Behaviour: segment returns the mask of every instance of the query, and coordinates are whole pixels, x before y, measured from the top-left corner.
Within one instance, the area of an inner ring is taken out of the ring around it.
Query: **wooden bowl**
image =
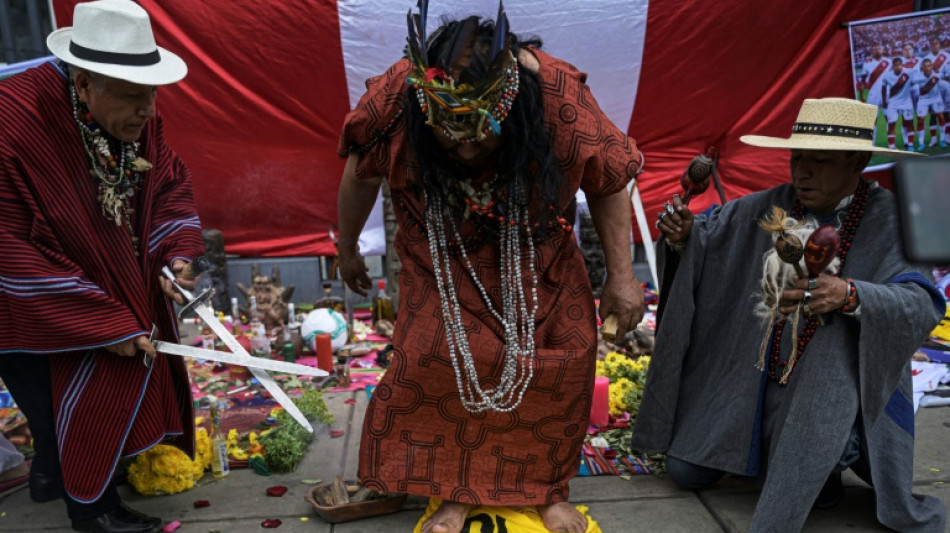
[[[313,505],[317,514],[327,523],[339,523],[386,514],[394,513],[402,507],[407,498],[407,493],[391,494],[384,497],[357,503],[350,503],[331,507],[321,506],[312,494],[320,487],[314,487],[304,499]],[[356,490],[348,489],[350,495],[354,494]]]

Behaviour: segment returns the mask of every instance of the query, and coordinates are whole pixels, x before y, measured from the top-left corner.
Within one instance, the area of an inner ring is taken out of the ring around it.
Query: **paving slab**
[[[590,515],[598,524],[604,533],[655,532],[684,533],[706,533],[723,531],[698,498],[692,494],[685,497],[633,499],[610,502],[591,502],[577,501],[588,506]]]
[[[176,533],[265,533],[271,531],[282,533],[330,533],[332,529],[330,524],[323,523],[317,519],[309,519],[305,521],[293,517],[281,519],[281,525],[274,529],[264,529],[261,524],[263,519],[253,518],[232,520],[201,522],[197,521],[193,522],[183,523],[182,527],[176,530]]]
[[[343,475],[348,479],[358,479],[359,443],[361,438],[364,416],[368,403],[368,398],[365,390],[358,390],[346,394],[347,399],[351,400],[355,403],[349,405],[350,409],[348,414],[346,430],[346,443],[347,447],[343,460]]]
[[[570,501],[575,502],[605,502],[623,500],[655,498],[676,498],[691,497],[695,494],[691,491],[679,489],[670,480],[652,475],[633,476],[629,481],[618,476],[599,476],[575,477],[570,483]]]
[[[263,477],[248,469],[234,470],[227,479],[214,481],[207,474],[201,485],[190,491],[172,496],[148,497],[135,494],[129,486],[119,487],[124,500],[135,508],[162,518],[184,522],[180,533],[238,533],[267,531],[259,525],[266,518],[280,518],[283,523],[277,532],[352,533],[411,532],[426,506],[427,499],[411,495],[401,512],[340,524],[326,524],[316,515],[311,505],[302,500],[312,487],[301,481],[321,478],[325,483],[340,475],[347,479],[356,478],[359,442],[367,400],[365,390],[324,394],[328,407],[337,419],[331,426],[316,426],[316,437],[296,472]],[[667,479],[654,476],[635,476],[628,480],[613,476],[576,477],[571,483],[571,502],[587,505],[605,533],[626,533],[632,531],[669,532],[738,532],[746,530],[759,495],[755,486],[729,477],[713,490],[698,492],[679,490]],[[934,495],[950,505],[950,416],[949,408],[930,408],[919,411],[916,424],[915,492]],[[886,531],[874,518],[873,490],[851,473],[845,473],[845,501],[833,510],[812,512],[803,530],[810,533],[843,531],[866,532]],[[19,490],[0,502],[0,533],[51,532],[71,532],[62,501],[37,504],[30,501],[27,490]],[[281,498],[266,497],[266,487],[283,484],[290,490]],[[209,499],[211,508],[193,509],[194,500]],[[330,438],[329,428],[345,430],[342,437]]]
[[[388,515],[363,519],[334,525],[331,533],[411,533],[423,513],[422,509],[416,510],[406,510]]]
[[[942,481],[950,483],[950,446],[947,445],[950,440],[950,407],[941,407],[919,408],[915,420],[915,448],[914,479],[921,481]]]
[[[874,513],[873,491],[866,487],[850,487],[845,489],[845,499],[839,506],[829,510],[812,510],[802,531],[817,533],[841,531],[868,532],[891,531],[877,523]],[[713,516],[722,524],[724,530],[730,532],[739,532],[747,530],[758,499],[758,492],[724,491],[715,490],[700,491],[699,497]]]

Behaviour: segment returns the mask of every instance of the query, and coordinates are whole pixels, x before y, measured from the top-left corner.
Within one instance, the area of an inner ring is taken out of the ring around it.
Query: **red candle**
[[[595,380],[593,398],[591,409],[590,424],[599,427],[605,427],[609,422],[609,378],[605,376],[596,376]]]
[[[332,339],[330,334],[317,334],[316,339],[317,365],[319,369],[329,372],[333,372],[333,358]]]

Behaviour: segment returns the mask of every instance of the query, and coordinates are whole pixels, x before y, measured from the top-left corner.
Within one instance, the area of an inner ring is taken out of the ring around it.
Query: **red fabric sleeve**
[[[586,83],[586,75],[570,64],[536,49],[531,49],[541,63],[538,73],[541,78],[545,112],[545,121],[551,132],[557,160],[574,191],[579,187],[590,197],[605,197],[622,190],[635,176],[642,163],[642,155],[637,148],[636,142],[621,131],[606,116],[600,108]]]
[[[390,174],[391,163],[394,156],[400,157],[405,148],[403,140],[406,130],[404,111],[407,99],[406,94],[407,87],[405,80],[410,70],[410,63],[405,59],[401,59],[390,67],[383,75],[368,79],[366,83],[367,91],[353,110],[346,116],[338,147],[338,155],[342,158],[347,158],[353,152],[360,153],[359,163],[356,170],[357,178],[388,176],[390,187],[398,189],[404,187],[409,177],[400,172]],[[399,150],[400,154],[391,153],[392,149]]]

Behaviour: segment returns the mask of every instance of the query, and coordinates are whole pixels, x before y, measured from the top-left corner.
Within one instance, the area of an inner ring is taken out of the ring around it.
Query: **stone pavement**
[[[317,437],[296,472],[263,478],[250,470],[235,470],[225,480],[213,480],[207,473],[200,487],[177,495],[154,497],[137,496],[127,485],[120,488],[124,498],[132,507],[147,513],[183,523],[179,533],[242,533],[272,531],[261,528],[262,520],[278,517],[283,523],[276,533],[366,533],[411,532],[426,503],[424,499],[411,497],[400,513],[334,525],[323,522],[303,498],[311,488],[301,480],[318,478],[327,481],[339,474],[350,480],[356,477],[357,447],[367,399],[364,391],[326,394],[326,401],[337,421],[332,427],[345,430],[345,436],[330,439],[327,426],[317,427]],[[676,489],[669,481],[652,476],[639,476],[626,480],[612,476],[576,478],[571,485],[572,502],[586,505],[605,533],[648,532],[739,532],[748,525],[758,495],[750,487],[728,480],[716,489],[696,493]],[[922,408],[918,414],[915,477],[916,492],[935,495],[950,504],[950,408]],[[845,475],[846,498],[835,510],[813,511],[803,531],[814,532],[849,531],[853,532],[886,531],[874,518],[872,490],[855,477]],[[34,504],[25,489],[15,492],[0,503],[0,532],[71,532],[62,501]],[[264,489],[274,485],[286,485],[290,490],[281,498],[267,497]],[[210,508],[193,509],[194,500],[210,500]],[[356,403],[344,403],[354,397]]]

